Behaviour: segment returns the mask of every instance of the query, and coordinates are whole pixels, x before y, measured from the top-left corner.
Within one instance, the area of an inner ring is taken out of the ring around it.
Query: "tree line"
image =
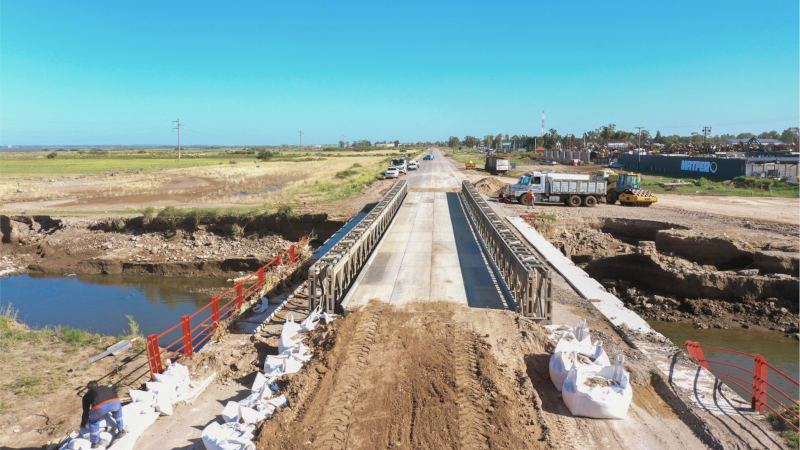
[[[462,139],[456,136],[450,136],[446,142],[436,143],[453,148],[462,146],[467,147],[484,147],[498,150],[502,148],[502,144],[510,142],[530,150],[541,147],[549,149],[555,148],[560,144],[562,148],[578,148],[587,145],[596,145],[603,146],[616,141],[623,141],[636,145],[661,144],[665,145],[676,144],[701,144],[705,142],[712,144],[720,144],[728,140],[739,140],[746,141],[754,137],[761,139],[773,139],[780,140],[783,144],[797,145],[800,140],[800,129],[796,127],[786,128],[781,134],[774,130],[757,134],[746,132],[735,134],[724,134],[704,136],[699,132],[684,136],[676,134],[667,136],[661,134],[660,130],[656,131],[655,135],[651,135],[650,130],[630,131],[616,129],[616,124],[609,124],[587,132],[578,136],[571,133],[560,135],[556,129],[552,128],[542,136],[511,135],[500,133],[495,135],[489,134],[482,137],[466,136]]]

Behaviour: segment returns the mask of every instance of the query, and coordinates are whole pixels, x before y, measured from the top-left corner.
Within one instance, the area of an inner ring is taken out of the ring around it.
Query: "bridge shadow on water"
[[[460,267],[469,306],[477,308],[506,309],[515,309],[511,297],[494,268],[487,255],[476,240],[477,236],[473,232],[461,204],[458,192],[447,192],[447,200],[449,213],[454,235]]]

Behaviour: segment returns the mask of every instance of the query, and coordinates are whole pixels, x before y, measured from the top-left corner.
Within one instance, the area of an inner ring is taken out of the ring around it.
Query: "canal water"
[[[123,335],[129,330],[126,315],[132,315],[139,325],[142,335],[161,332],[179,322],[182,315],[190,314],[210,302],[212,296],[223,292],[232,284],[223,279],[162,277],[158,276],[106,275],[83,275],[70,277],[33,274],[0,278],[0,302],[4,307],[10,303],[18,312],[18,320],[33,328],[67,326],[107,335]]]
[[[751,354],[759,354],[765,357],[769,363],[796,380],[800,377],[800,341],[786,337],[782,334],[767,330],[734,328],[728,329],[695,329],[692,324],[685,323],[650,321],[650,325],[681,348],[686,340],[699,341],[702,345],[733,350]],[[752,358],[704,349],[704,354],[708,360],[719,361],[745,368],[752,371],[754,363]],[[794,399],[800,398],[800,392],[796,386],[774,372],[769,371],[767,380]],[[752,380],[752,375],[722,366],[710,365],[711,368],[720,370],[747,380]],[[786,399],[770,390],[770,394],[782,400],[786,403]],[[743,395],[746,400],[750,397]],[[730,385],[734,389],[742,390]]]

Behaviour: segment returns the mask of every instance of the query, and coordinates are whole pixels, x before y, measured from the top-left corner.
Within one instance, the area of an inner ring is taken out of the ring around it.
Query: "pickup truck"
[[[562,202],[569,206],[576,207],[581,205],[591,207],[605,199],[606,191],[606,181],[601,177],[597,178],[582,174],[547,173],[531,172],[519,178],[518,182],[510,186],[510,195],[522,204],[530,205],[534,203],[551,202],[557,203]]]

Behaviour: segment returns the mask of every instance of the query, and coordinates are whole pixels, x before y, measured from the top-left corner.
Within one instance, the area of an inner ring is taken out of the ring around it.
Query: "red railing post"
[[[146,347],[151,379],[155,379],[154,375],[163,371],[162,367],[158,339],[158,335],[152,334],[147,337],[147,342]]]
[[[295,244],[292,244],[290,248],[290,258],[291,264],[294,264],[295,262]]]
[[[212,299],[212,325],[215,330],[218,327],[220,319],[219,308],[219,298],[215,295]]]
[[[766,359],[758,354],[754,356],[754,369],[753,390],[751,402],[751,407],[756,411],[760,413],[764,413],[766,402],[766,394],[767,368]]]
[[[281,255],[279,254],[280,255],[276,255],[275,259],[273,260],[273,264],[274,264],[276,268],[281,265]]]
[[[258,283],[259,289],[263,287],[264,281],[264,268],[263,266],[258,269]]]
[[[697,342],[687,340],[685,343],[685,346],[688,352],[691,357],[697,360],[698,365],[708,370],[709,369],[707,361],[702,350],[701,345]]]
[[[191,319],[189,315],[183,315],[181,319],[182,323],[183,341],[183,348],[185,357],[191,357],[193,353],[193,348],[191,334]]]
[[[236,285],[236,291],[237,295],[236,299],[237,303],[237,315],[241,310],[243,302],[243,286],[241,281],[239,281]]]

